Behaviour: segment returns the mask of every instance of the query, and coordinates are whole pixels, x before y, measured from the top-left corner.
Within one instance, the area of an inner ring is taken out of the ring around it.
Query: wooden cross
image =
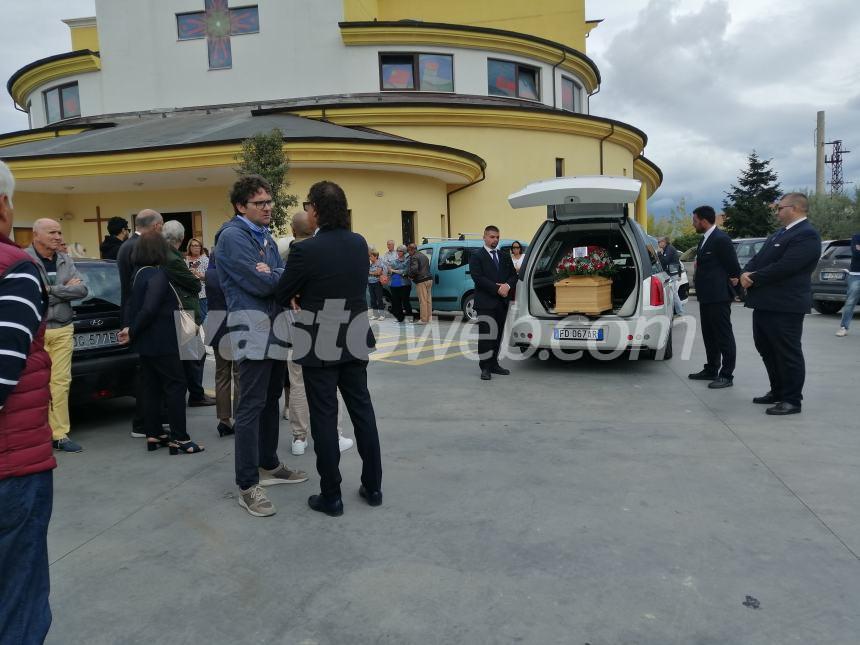
[[[109,219],[102,219],[100,212],[100,207],[96,205],[96,219],[91,218],[82,220],[86,223],[97,223],[98,229],[98,243],[100,244],[103,238],[102,231],[102,223],[105,222],[105,223],[109,221]]]

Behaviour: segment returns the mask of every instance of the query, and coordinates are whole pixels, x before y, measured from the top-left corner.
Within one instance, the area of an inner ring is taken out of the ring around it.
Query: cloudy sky
[[[719,204],[753,148],[772,161],[785,189],[814,187],[814,157],[813,134],[818,109],[827,111],[827,139],[843,139],[845,148],[857,151],[845,157],[844,179],[860,183],[860,45],[860,11],[856,0],[587,0],[587,17],[606,19],[588,38],[588,53],[597,63],[604,78],[600,93],[592,99],[592,114],[612,117],[639,127],[650,136],[646,154],[662,168],[665,182],[650,202],[650,210],[663,215],[685,196],[690,207],[703,203]],[[0,78],[7,79],[20,67],[39,58],[70,50],[68,30],[60,19],[94,14],[94,0],[32,0],[3,3],[4,35],[0,49]],[[27,129],[26,116],[16,111],[4,89],[5,100],[0,101],[0,132]]]

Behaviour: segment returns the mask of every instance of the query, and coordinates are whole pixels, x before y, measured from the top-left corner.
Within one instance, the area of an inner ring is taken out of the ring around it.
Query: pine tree
[[[754,149],[748,157],[748,165],[738,178],[738,185],[732,185],[723,204],[725,215],[724,228],[733,237],[762,237],[771,233],[776,227],[777,223],[771,206],[780,196],[781,192],[776,172],[769,167],[773,159],[761,160]]]
[[[276,128],[268,133],[259,133],[243,141],[241,150],[237,155],[236,160],[239,166],[234,170],[240,175],[257,174],[265,178],[272,187],[272,197],[273,201],[271,230],[277,234],[284,234],[290,221],[289,210],[298,204],[297,196],[285,192],[290,184],[287,178],[289,170],[289,160],[283,149],[283,133]]]

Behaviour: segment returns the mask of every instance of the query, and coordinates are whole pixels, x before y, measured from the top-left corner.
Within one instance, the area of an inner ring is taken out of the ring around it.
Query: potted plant
[[[578,313],[596,315],[612,308],[611,293],[612,277],[616,272],[616,266],[604,248],[596,246],[573,247],[570,252],[563,256],[556,266],[554,283],[556,296],[554,312],[563,314]]]

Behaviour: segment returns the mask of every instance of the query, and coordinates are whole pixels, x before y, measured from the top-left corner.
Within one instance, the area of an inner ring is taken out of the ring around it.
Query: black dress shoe
[[[337,498],[333,500],[329,500],[321,495],[313,495],[308,498],[308,506],[315,511],[321,512],[333,517],[335,517],[343,515],[343,506],[341,498]]]
[[[718,375],[705,369],[697,373],[688,374],[688,378],[692,380],[707,380],[712,381],[719,377]]]
[[[731,387],[733,386],[733,380],[725,377],[718,377],[708,384],[708,389],[719,389]]]
[[[359,495],[371,506],[381,506],[383,497],[381,490],[373,491],[368,493],[368,492],[362,484],[359,489]]]
[[[770,405],[780,402],[770,391],[762,396],[754,397],[752,401],[755,404],[766,404]]]
[[[766,414],[771,415],[776,415],[780,416],[792,414],[797,414],[801,413],[801,406],[782,401],[771,407],[766,409]]]
[[[220,421],[217,427],[217,431],[220,437],[228,436],[236,434],[234,428]]]
[[[489,368],[485,368],[481,370],[481,377],[480,375],[481,380],[491,380],[491,372]]]
[[[490,372],[493,374],[502,375],[510,375],[510,370],[497,365],[490,368]]]
[[[211,406],[216,404],[215,398],[205,395],[200,399],[190,399],[188,403],[188,407],[198,407]]]

